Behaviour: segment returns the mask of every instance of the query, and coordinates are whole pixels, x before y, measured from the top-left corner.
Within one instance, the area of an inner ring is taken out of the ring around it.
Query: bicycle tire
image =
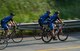
[[[42,34],[40,33],[36,33],[33,35],[34,39],[39,40],[41,39]]]
[[[0,33],[0,50],[1,50],[5,49],[8,45],[8,43],[7,38],[2,34],[4,33]]]
[[[48,43],[52,40],[52,33],[50,31],[48,32],[48,31],[43,32],[43,34],[42,34],[42,40],[43,42]],[[44,39],[45,37],[46,39]],[[47,40],[46,40],[47,39]]]
[[[59,32],[57,35],[59,40],[62,41],[66,41],[68,38],[69,34],[63,33],[64,32]]]
[[[12,37],[11,35],[13,42],[17,43],[22,42],[23,38],[23,35],[21,30],[17,30],[12,32]]]

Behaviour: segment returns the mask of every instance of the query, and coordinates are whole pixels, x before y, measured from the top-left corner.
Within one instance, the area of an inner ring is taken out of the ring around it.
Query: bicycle
[[[15,42],[15,43],[18,43],[21,42],[23,40],[23,34],[22,34],[22,30],[18,30],[18,26],[17,26],[17,23],[16,26],[13,26],[10,28],[11,29],[11,31],[9,31],[10,34],[8,36],[6,36],[7,35],[4,30],[3,30],[0,32],[0,50],[2,50],[6,48],[8,44],[9,39],[12,39],[14,43]],[[20,32],[20,34],[17,33]],[[6,35],[5,35],[6,34]]]
[[[63,24],[58,24],[60,23],[56,24],[56,27],[54,35],[55,33],[56,35],[60,41],[64,41],[67,40],[68,36],[68,34],[64,34],[63,29]],[[43,29],[42,37],[42,41],[46,42],[44,43],[48,43],[53,39],[53,35],[50,29],[49,30],[49,25],[47,28]]]
[[[0,50],[2,50],[6,48],[8,44],[8,42],[6,36],[4,32],[4,31],[3,29],[0,33]]]
[[[22,30],[18,30],[18,27],[14,26],[12,26],[12,31],[10,35],[11,36],[7,38],[14,40],[12,41],[16,43],[22,42],[23,38],[23,34],[22,33],[23,31]]]

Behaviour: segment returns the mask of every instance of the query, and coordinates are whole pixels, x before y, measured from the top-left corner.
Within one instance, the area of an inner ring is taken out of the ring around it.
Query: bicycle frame
[[[59,32],[62,32],[63,25],[61,23],[59,26]]]
[[[56,34],[57,34],[61,32],[62,32],[63,25],[61,24],[57,24],[56,28],[58,28],[56,32],[55,30]]]

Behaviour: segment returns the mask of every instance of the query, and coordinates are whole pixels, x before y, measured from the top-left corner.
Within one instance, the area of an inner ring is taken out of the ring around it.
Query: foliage
[[[80,13],[79,15],[80,7],[79,8],[80,2],[79,4],[80,0],[0,0],[0,20],[6,16],[9,15],[10,12],[14,12],[16,15],[14,18],[15,21],[20,22],[37,22],[37,21],[40,16],[40,15],[45,14],[43,13],[47,10],[51,10],[52,15],[53,14],[55,10],[60,10],[61,13],[60,16],[62,19],[75,19],[80,18]]]

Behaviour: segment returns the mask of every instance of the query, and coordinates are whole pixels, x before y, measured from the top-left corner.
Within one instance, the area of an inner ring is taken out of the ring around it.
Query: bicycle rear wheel
[[[13,42],[17,43],[22,42],[23,38],[23,35],[21,30],[17,30],[12,32],[12,37],[11,35]]]
[[[41,33],[37,33],[33,36],[36,40],[40,40],[42,35]]]
[[[67,39],[69,35],[70,34],[67,34],[62,31],[63,32],[58,33],[57,35],[59,40],[62,41],[68,40]]]
[[[34,39],[39,40],[41,39],[42,33],[39,33],[42,31],[36,32],[36,30],[35,30],[33,35]]]
[[[8,44],[7,38],[3,35],[2,34],[4,33],[0,33],[0,50],[2,50],[6,48]]]
[[[42,41],[46,42],[44,43],[49,43],[52,39],[52,35],[50,31],[45,31],[44,33],[43,31],[42,37]]]

